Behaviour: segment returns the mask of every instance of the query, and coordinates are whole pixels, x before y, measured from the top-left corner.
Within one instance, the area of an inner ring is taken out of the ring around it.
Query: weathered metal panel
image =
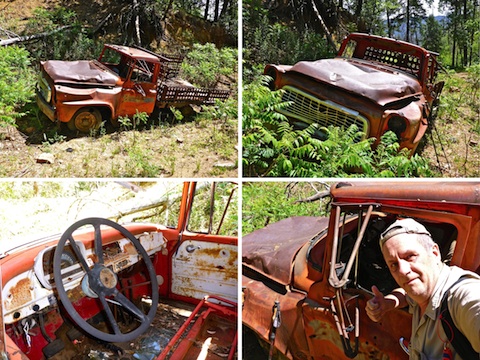
[[[233,301],[237,301],[237,288],[238,266],[237,261],[238,253],[237,246],[233,245],[219,244],[212,242],[186,240],[181,243],[172,260],[172,283],[171,290],[173,294],[200,299],[207,295],[216,295]]]
[[[329,218],[293,217],[268,225],[266,228],[255,231],[243,237],[242,242],[242,262],[269,277],[282,284],[289,284],[291,280],[291,268],[295,255],[304,244],[310,240],[327,227]]]
[[[417,79],[399,72],[394,73],[387,71],[374,71],[371,66],[348,61],[340,58],[333,59],[324,59],[311,62],[300,62],[293,66],[291,70],[301,73],[323,82],[328,83],[360,96],[368,98],[383,106],[393,101],[419,93],[421,93],[422,89]]]

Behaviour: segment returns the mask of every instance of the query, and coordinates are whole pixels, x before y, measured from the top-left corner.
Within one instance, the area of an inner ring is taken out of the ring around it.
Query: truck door
[[[126,65],[126,79],[123,85],[122,92],[117,109],[117,117],[124,116],[132,116],[139,112],[144,112],[148,114],[152,113],[155,106],[156,96],[157,90],[155,72],[155,68],[158,64],[139,59],[128,59]]]
[[[181,221],[180,241],[171,259],[171,297],[185,300],[187,298],[201,299],[208,295],[215,295],[232,301],[237,302],[237,281],[238,257],[237,244],[238,238],[237,203],[238,197],[237,184],[229,182],[200,182],[189,184],[187,200]]]
[[[381,253],[378,241],[381,233],[398,217],[411,217],[422,223],[429,231],[438,245],[442,255],[442,261],[447,264],[463,265],[459,254],[466,250],[466,241],[472,225],[472,217],[445,211],[435,211],[399,206],[388,206],[375,203],[351,204],[333,203],[331,220],[323,269],[324,273],[321,281],[312,285],[308,293],[308,300],[302,306],[306,337],[312,359],[323,359],[327,348],[334,359],[379,359],[404,360],[408,359],[406,348],[411,335],[411,316],[406,308],[392,311],[379,322],[375,323],[369,319],[365,311],[366,303],[373,295],[371,288],[374,284],[385,296],[398,286],[391,275]]]

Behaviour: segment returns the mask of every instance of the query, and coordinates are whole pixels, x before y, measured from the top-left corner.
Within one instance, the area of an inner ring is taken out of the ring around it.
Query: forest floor
[[[111,131],[103,135],[89,136],[75,136],[71,137],[54,132],[54,139],[43,138],[44,132],[36,135],[28,135],[13,127],[0,130],[0,177],[54,178],[77,178],[132,177],[153,178],[171,177],[180,178],[203,177],[237,177],[237,128],[226,126],[223,120],[210,120],[200,122],[188,121],[171,125],[152,125],[141,130]],[[48,123],[44,126],[54,126]]]
[[[453,74],[445,75],[446,85],[441,95],[439,115],[435,120],[424,138],[423,143],[418,153],[429,161],[430,167],[436,171],[440,177],[461,178],[480,178],[480,102],[477,94],[469,84],[468,75],[465,71]]]

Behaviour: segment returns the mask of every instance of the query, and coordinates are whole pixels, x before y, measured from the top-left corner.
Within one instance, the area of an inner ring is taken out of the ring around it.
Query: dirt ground
[[[0,129],[0,176],[14,178],[26,177],[31,178],[79,178],[130,177],[155,178],[172,177],[179,178],[202,177],[237,177],[238,172],[237,167],[238,152],[236,131],[230,135],[222,129],[225,125],[220,121],[212,121],[199,124],[195,122],[178,123],[173,126],[155,126],[150,129],[111,132],[104,135],[68,137],[51,144],[46,136],[42,141],[42,134],[38,134],[35,143],[30,142],[32,138],[15,128]]]

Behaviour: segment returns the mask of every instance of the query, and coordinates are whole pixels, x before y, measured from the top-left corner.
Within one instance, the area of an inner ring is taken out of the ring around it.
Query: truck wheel
[[[96,130],[100,127],[102,120],[101,114],[98,109],[92,108],[82,108],[76,112],[72,119],[68,122],[69,130],[77,130],[83,133],[88,133],[92,130]]]

